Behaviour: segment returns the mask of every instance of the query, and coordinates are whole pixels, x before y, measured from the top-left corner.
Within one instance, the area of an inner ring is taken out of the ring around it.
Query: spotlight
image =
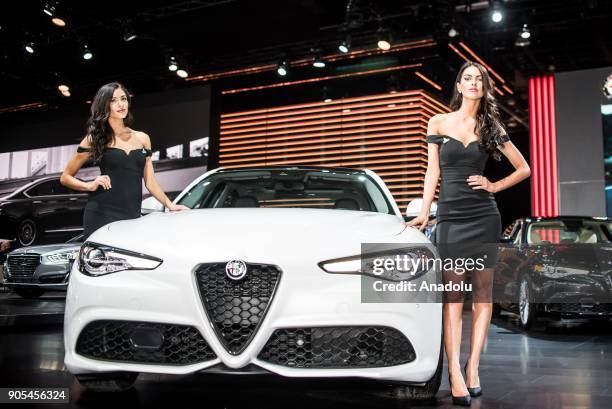
[[[168,69],[173,72],[178,70],[178,67],[176,59],[174,56],[171,56],[168,63]]]
[[[50,2],[45,2],[44,6],[43,7],[43,12],[49,16],[52,18],[55,12],[55,5]]]
[[[491,14],[491,18],[493,22],[498,23],[502,21],[503,19],[503,14],[497,2],[496,1],[493,5],[493,9]]]
[[[283,60],[278,64],[277,71],[278,75],[282,76],[286,76],[288,72],[288,65],[286,61],[284,60]]]
[[[391,47],[391,41],[389,32],[380,28],[378,31],[377,39],[378,38],[377,44],[380,49],[385,51],[390,49]]]
[[[26,44],[24,48],[30,54],[34,54],[35,50],[35,47],[33,42],[30,42]]]
[[[129,42],[137,38],[137,35],[135,31],[129,21],[125,20],[123,24],[123,38],[125,42]]]
[[[459,32],[453,27],[451,27],[448,32],[448,36],[451,38],[457,37],[459,34]]]
[[[66,26],[66,22],[63,18],[56,16],[57,17],[53,17],[51,20],[53,24],[59,27],[64,27]]]
[[[183,69],[178,69],[176,72],[177,76],[178,76],[183,79],[188,77],[188,72]]]
[[[124,34],[123,38],[125,42],[129,42],[137,38],[137,35],[131,30],[126,30],[126,32]]]
[[[520,37],[524,39],[529,39],[531,35],[529,30],[527,24],[524,24],[520,32]]]
[[[82,54],[82,58],[85,60],[89,60],[93,58],[93,54],[86,44],[83,47]]]
[[[68,97],[71,96],[70,90],[68,86],[64,84],[60,84],[57,88],[64,97]]]
[[[338,49],[343,53],[348,53],[350,49],[350,37],[347,35],[345,39],[339,44]]]
[[[324,61],[319,57],[316,57],[313,63],[313,66],[317,68],[324,68],[326,65]]]

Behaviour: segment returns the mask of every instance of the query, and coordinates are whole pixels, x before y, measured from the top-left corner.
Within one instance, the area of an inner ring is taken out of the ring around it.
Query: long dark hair
[[[86,128],[88,137],[90,138],[92,149],[92,158],[95,164],[101,159],[104,150],[107,145],[114,142],[114,134],[112,129],[108,122],[110,114],[110,104],[115,90],[119,88],[125,92],[128,104],[128,114],[124,120],[125,126],[129,126],[133,121],[130,107],[131,105],[130,95],[127,89],[121,84],[117,82],[113,82],[104,85],[98,90],[91,104],[91,115],[87,122]]]
[[[457,111],[462,104],[463,96],[457,89],[456,84],[460,83],[462,74],[468,67],[473,66],[479,70],[482,76],[483,84],[483,97],[481,98],[476,117],[477,123],[475,133],[480,138],[479,146],[483,149],[497,161],[501,161],[501,155],[496,147],[503,142],[501,136],[506,132],[501,120],[496,99],[494,95],[494,84],[485,67],[476,62],[466,61],[460,69],[456,78],[454,90],[450,105],[451,111]]]

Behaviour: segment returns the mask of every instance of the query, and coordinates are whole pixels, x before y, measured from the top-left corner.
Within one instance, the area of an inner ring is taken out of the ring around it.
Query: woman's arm
[[[110,189],[111,185],[110,178],[105,175],[98,176],[94,181],[88,182],[81,181],[74,176],[89,159],[91,155],[91,145],[88,137],[85,137],[78,146],[86,151],[82,152],[77,152],[69,161],[64,169],[60,179],[61,184],[71,189],[79,191],[95,191],[100,185],[105,189]]]
[[[189,209],[182,205],[174,205],[164,192],[155,177],[151,156],[147,156],[144,171],[144,178],[145,186],[150,193],[165,207],[171,211],[184,210]],[[145,149],[151,149],[151,142],[149,136],[145,133],[139,132]]]
[[[527,162],[521,153],[512,142],[508,140],[497,148],[509,159],[515,170],[511,174],[493,184],[493,193],[499,192],[516,184],[527,178],[531,175],[531,169]]]
[[[438,184],[440,174],[439,159],[439,144],[428,143],[428,163],[424,183],[423,203],[420,214],[408,223],[406,224],[409,226],[414,226],[418,225],[419,229],[423,230],[429,220],[429,214],[432,202],[433,202],[436,188]],[[435,135],[439,133],[438,125],[442,119],[441,115],[435,115],[428,121],[427,135]]]

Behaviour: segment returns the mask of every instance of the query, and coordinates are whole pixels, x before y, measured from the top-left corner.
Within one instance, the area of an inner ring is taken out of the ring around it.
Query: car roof
[[[331,167],[304,165],[298,165],[296,166],[264,166],[256,167],[234,168],[219,168],[217,173],[233,172],[238,171],[247,171],[286,170],[309,171],[319,171],[323,170],[334,171],[348,172],[365,174],[365,170],[346,167]]]
[[[548,221],[555,221],[572,220],[574,221],[578,220],[599,221],[608,222],[612,222],[612,218],[608,217],[590,216],[568,215],[563,216],[547,217],[527,217],[521,218],[527,222]]]

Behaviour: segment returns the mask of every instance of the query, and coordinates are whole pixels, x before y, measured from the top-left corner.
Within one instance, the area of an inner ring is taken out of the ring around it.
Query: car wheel
[[[30,246],[36,241],[37,237],[37,226],[35,221],[29,218],[23,220],[19,223],[18,230],[17,234],[19,243],[23,246]]]
[[[443,342],[441,337],[440,344],[439,360],[436,371],[430,380],[429,380],[423,385],[410,385],[402,387],[396,395],[402,398],[422,400],[434,398],[439,389],[441,384],[443,365],[443,356],[444,352],[443,347]]]
[[[23,298],[32,299],[38,298],[43,295],[45,291],[41,289],[21,288],[23,289],[14,289],[14,292]]]
[[[128,390],[132,388],[139,374],[136,372],[124,372],[120,373],[75,375],[81,386],[82,386],[87,390],[93,392],[120,392]]]
[[[531,328],[535,322],[537,318],[535,307],[533,300],[532,291],[530,281],[524,276],[521,280],[519,288],[519,323],[522,328],[527,329]]]

